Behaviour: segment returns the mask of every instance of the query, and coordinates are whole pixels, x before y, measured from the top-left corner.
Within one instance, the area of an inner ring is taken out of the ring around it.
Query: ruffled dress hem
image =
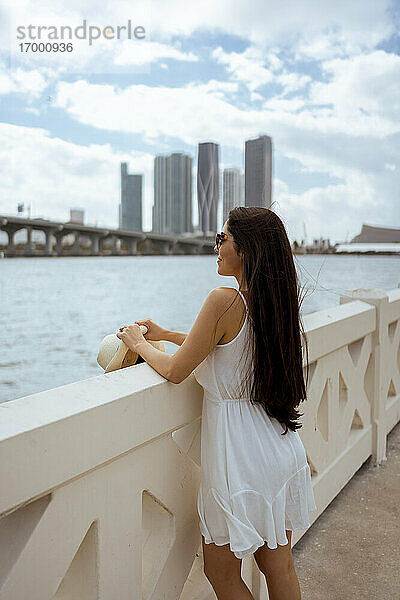
[[[264,539],[257,544],[254,544],[251,548],[247,548],[243,550],[233,550],[231,546],[230,549],[237,558],[242,559],[253,554],[262,546],[266,543],[269,549],[276,549],[278,545],[285,545],[289,542],[286,537],[286,544],[278,544],[272,548],[269,546],[268,542],[269,540]],[[204,539],[206,544],[210,544],[213,543],[217,545],[217,546],[230,545],[230,542],[229,540],[219,543],[211,539],[207,539],[207,537],[203,534]],[[300,528],[293,528],[292,530],[302,529],[306,529],[308,527],[304,527]]]
[[[313,493],[310,468],[307,463],[288,479],[272,501],[260,493],[254,490],[242,490],[224,497],[216,488],[210,488],[203,503],[203,490],[200,484],[198,499],[199,528],[207,544],[214,543],[218,546],[229,544],[231,550],[237,558],[242,559],[252,554],[266,542],[269,549],[276,549],[278,545],[286,545],[288,541],[285,530],[302,530],[310,527],[309,512],[317,510]]]

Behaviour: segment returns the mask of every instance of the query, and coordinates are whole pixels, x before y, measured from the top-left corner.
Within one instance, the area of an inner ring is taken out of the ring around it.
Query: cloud
[[[153,42],[147,41],[143,43],[135,45],[125,40],[122,44],[122,51],[116,56],[114,61],[116,65],[144,65],[148,63],[152,63],[162,59],[170,59],[187,62],[196,62],[199,60],[197,56],[191,52],[182,52],[179,48],[175,46],[157,42]]]
[[[301,5],[290,0],[282,0],[278,3],[268,0],[250,0],[245,3],[233,3],[229,0],[221,0],[217,3],[213,0],[204,0],[200,3],[191,5],[190,12],[184,0],[176,0],[166,3],[162,0],[152,0],[152,10],[151,27],[155,34],[165,39],[175,36],[191,36],[197,31],[221,32],[237,36],[251,43],[268,49],[272,47],[289,48],[294,51],[298,48],[302,57],[318,58],[318,44],[321,45],[323,38],[331,40],[325,45],[330,50],[322,58],[342,55],[343,50],[347,53],[356,53],[370,49],[397,32],[392,11],[395,4],[393,0],[352,0],[337,0],[333,2],[322,2],[318,0],[302,0]]]
[[[268,0],[250,0],[245,3],[233,3],[229,0],[221,0],[217,3],[213,0],[204,0],[200,3],[191,5],[190,11],[186,10],[185,0],[176,0],[166,3],[162,0],[153,0],[151,25],[154,32],[165,39],[178,35],[189,36],[198,31],[220,32],[237,36],[253,44],[269,49],[276,46],[293,50],[299,49],[299,55],[318,59],[318,44],[321,45],[323,39],[328,39],[326,46],[330,52],[320,58],[341,56],[343,51],[350,54],[370,49],[397,32],[393,16],[394,0],[352,0],[337,0],[333,2],[322,2],[318,0],[302,0],[301,5],[290,0],[282,0],[278,3]]]
[[[15,93],[25,95],[28,101],[32,102],[34,100],[40,97],[48,85],[48,81],[40,71],[36,70],[29,70],[29,71],[19,68],[14,71],[9,70],[5,68],[5,65],[0,63],[0,94],[6,94]]]
[[[332,244],[344,240],[345,232],[349,232],[351,238],[361,230],[360,213],[361,208],[364,222],[376,222],[379,207],[374,188],[363,178],[359,177],[342,184],[312,187],[302,193],[293,193],[284,181],[278,180],[274,181],[274,210],[284,221],[288,236],[292,242],[295,238],[299,243],[304,237],[303,223],[306,223],[307,242],[311,243],[314,238],[329,238]]]
[[[245,3],[233,3],[229,0],[206,0],[191,5],[189,11],[184,0],[172,0],[167,3],[163,0],[137,0],[134,5],[128,0],[119,0],[117,15],[113,4],[90,1],[83,6],[79,0],[70,0],[67,5],[49,0],[42,0],[39,5],[32,0],[14,0],[5,16],[6,21],[11,20],[13,32],[16,25],[81,25],[84,17],[91,24],[116,26],[126,24],[129,18],[134,25],[143,25],[146,30],[146,42],[134,44],[134,48],[142,58],[140,63],[135,62],[135,53],[122,48],[122,40],[99,40],[89,48],[86,43],[77,44],[67,61],[56,54],[47,56],[47,62],[60,70],[67,65],[68,72],[81,72],[84,67],[89,72],[118,73],[118,68],[147,65],[145,46],[149,45],[148,57],[161,58],[158,53],[164,51],[170,59],[187,61],[192,53],[183,51],[176,45],[178,39],[220,34],[233,36],[263,50],[267,69],[273,72],[281,67],[282,57],[277,56],[276,49],[290,51],[297,59],[319,61],[331,58],[348,56],[371,50],[396,33],[396,23],[393,15],[395,8],[394,0],[363,0],[324,2],[317,0],[302,0],[301,9],[291,0],[283,0],[278,4],[270,0],[250,0]],[[14,60],[24,58],[26,65],[39,66],[44,60],[38,55],[18,55],[16,40],[10,40],[10,49],[14,56]],[[255,81],[264,81],[269,75],[253,61],[252,67],[256,77]],[[232,55],[230,61],[236,61],[234,53],[225,53]],[[242,69],[240,65],[231,65],[235,69]]]
[[[286,95],[289,93],[297,91],[303,88],[311,81],[311,77],[307,75],[301,74],[294,72],[285,72],[280,74],[276,78],[276,82],[280,84],[283,88],[282,95]]]
[[[384,119],[393,122],[394,129],[396,129],[400,118],[400,56],[379,50],[373,52],[344,59],[337,59],[324,62],[322,66],[323,71],[330,80],[326,82],[314,82],[311,87],[310,94],[310,101],[315,104],[324,105],[332,105],[332,112],[347,122],[356,119],[361,119],[365,116]]]
[[[179,87],[131,85],[121,89],[114,85],[92,84],[82,79],[74,82],[59,82],[57,88],[56,105],[64,110],[73,118],[81,123],[98,129],[138,133],[152,139],[162,136],[180,139],[188,144],[193,144],[207,132],[207,137],[215,138],[225,144],[240,148],[244,138],[265,131],[280,140],[287,138],[287,132],[328,136],[342,134],[350,138],[366,136],[372,139],[381,139],[400,131],[400,120],[392,118],[397,110],[396,99],[389,105],[390,96],[398,89],[397,77],[399,57],[380,51],[377,69],[387,65],[378,90],[368,93],[369,72],[367,68],[376,58],[369,61],[357,57],[328,63],[323,67],[332,75],[329,82],[316,82],[312,84],[309,94],[286,101],[279,95],[264,103],[264,108],[259,109],[234,101],[235,83],[212,80],[207,83],[192,83]]]
[[[310,76],[292,71],[289,72],[283,68],[284,63],[273,53],[266,54],[262,49],[254,46],[250,46],[243,52],[226,52],[220,47],[213,50],[212,56],[217,62],[226,66],[227,72],[233,80],[240,82],[247,86],[251,93],[251,100],[261,100],[264,96],[254,91],[268,84],[275,84],[282,88],[281,92],[282,96],[299,90],[305,87],[311,80]]]
[[[268,110],[273,111],[280,113],[294,113],[303,108],[306,104],[306,100],[301,98],[295,97],[297,98],[286,99],[279,96],[275,96],[264,102],[263,107]]]
[[[62,82],[58,84],[55,105],[66,110],[70,116],[81,123],[106,130],[139,133],[149,140],[164,136],[180,139],[188,144],[196,144],[206,133],[207,137],[220,136],[222,125],[227,127],[223,138],[228,138],[230,144],[236,145],[238,131],[245,128],[245,122],[251,123],[251,114],[237,108],[226,100],[226,94],[235,91],[236,84],[229,82],[218,82],[213,80],[204,84],[190,84],[180,88],[157,86],[134,85],[121,89],[111,85],[90,84],[83,80],[72,83]]]
[[[242,53],[234,52],[227,53],[221,47],[217,47],[212,53],[213,58],[217,60],[220,64],[224,64],[234,80],[242,82],[246,84],[249,90],[253,91],[266,84],[271,82],[274,78],[273,72],[264,66],[265,61],[260,50],[254,47],[250,47]],[[277,63],[273,62],[275,70],[277,67]]]

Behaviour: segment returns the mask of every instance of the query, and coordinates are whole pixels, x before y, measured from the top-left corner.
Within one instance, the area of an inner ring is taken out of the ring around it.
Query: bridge
[[[8,241],[4,249],[4,255],[8,257],[23,256],[77,256],[86,255],[95,256],[107,254],[116,255],[181,254],[212,254],[215,243],[214,237],[208,237],[186,236],[174,234],[161,234],[123,229],[101,228],[68,222],[64,223],[47,220],[41,218],[31,219],[9,216],[0,216],[0,230],[7,233]],[[32,242],[32,230],[37,230],[43,232],[45,236],[45,242],[42,249]],[[19,230],[26,230],[26,243],[16,248],[14,235]],[[73,243],[68,246],[62,242],[66,236],[75,238]]]
[[[0,600],[59,600],[67,598],[92,600],[215,600],[215,596],[204,574],[196,504],[200,475],[200,440],[202,389],[192,375],[180,384],[172,384],[144,363],[0,404]],[[306,450],[318,510],[310,514],[311,526],[369,457],[378,468],[386,462],[387,435],[400,420],[400,284],[394,290],[356,290],[340,298],[340,305],[303,316],[309,351],[308,400],[300,405],[303,425],[299,432]],[[268,599],[265,580],[251,555],[242,561],[242,576],[256,600]],[[306,531],[294,531],[292,544],[296,544]],[[319,581],[320,595],[327,597],[323,581]],[[380,529],[377,521],[372,536]],[[350,550],[357,555],[359,547]]]

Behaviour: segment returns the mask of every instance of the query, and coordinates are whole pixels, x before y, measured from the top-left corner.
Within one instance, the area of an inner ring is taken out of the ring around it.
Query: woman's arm
[[[170,342],[175,344],[179,346],[181,346],[187,337],[187,334],[167,330],[165,335],[164,337],[164,341]]]
[[[180,383],[190,375],[193,371],[215,347],[215,329],[219,318],[226,303],[226,296],[222,294],[220,289],[214,289],[208,295],[189,333],[185,334],[166,330],[167,334],[163,333],[163,339],[181,346],[173,356],[157,349],[146,340],[141,332],[139,325],[124,327],[122,332],[117,334],[128,346],[135,351],[156,371],[172,383]]]

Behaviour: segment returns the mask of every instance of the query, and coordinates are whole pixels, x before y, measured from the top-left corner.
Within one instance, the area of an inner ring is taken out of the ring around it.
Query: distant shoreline
[[[1,256],[1,250],[0,252],[0,259],[38,258],[49,258],[53,259],[62,258],[72,258],[76,259],[83,258],[99,258],[110,257],[117,258],[124,257],[135,258],[144,256],[151,257],[169,257],[174,256],[178,257],[183,256],[214,256],[210,254],[161,254],[147,253],[133,255],[127,254],[106,254],[92,255],[88,254],[74,255],[48,255],[44,254],[32,255],[16,254],[8,256],[7,255]],[[360,252],[293,252],[294,255],[299,256],[311,256],[315,255],[320,256],[355,256],[387,256],[400,257],[400,253],[380,251],[377,252],[371,251]]]

